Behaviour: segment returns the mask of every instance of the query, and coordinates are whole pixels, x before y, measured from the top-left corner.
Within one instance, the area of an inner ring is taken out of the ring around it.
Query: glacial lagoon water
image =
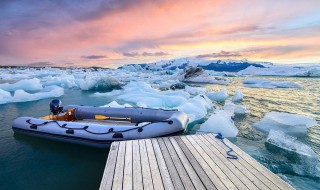
[[[17,117],[22,116],[41,117],[49,112],[49,103],[51,99],[45,99],[36,101],[4,104],[0,106],[0,182],[2,190],[30,189],[98,189],[107,157],[108,151],[94,148],[45,140],[14,134],[11,128],[11,121]],[[314,78],[258,77],[274,80],[284,80],[293,82],[302,86],[302,89],[275,89],[247,88],[242,85],[243,78],[230,78],[232,82],[228,86],[216,85],[203,85],[209,90],[218,90],[226,88],[229,94],[233,94],[236,88],[240,88],[244,95],[244,100],[241,104],[245,105],[250,107],[250,114],[240,118],[235,118],[235,122],[240,132],[237,138],[231,139],[237,145],[257,160],[287,181],[297,189],[320,189],[320,174],[303,171],[310,169],[308,164],[301,165],[292,159],[289,159],[283,155],[266,148],[265,143],[267,135],[252,128],[250,124],[260,120],[265,113],[272,111],[286,112],[305,115],[315,118],[319,124],[308,129],[307,135],[299,137],[298,140],[309,146],[320,156],[320,78]],[[65,94],[61,99],[64,105],[73,104],[100,106],[104,105],[112,101],[112,97],[97,97],[91,95],[96,91],[83,91],[79,90],[65,89]],[[201,123],[206,119],[189,124],[188,128],[190,129],[189,134],[195,133]],[[222,106],[217,103],[216,106]]]

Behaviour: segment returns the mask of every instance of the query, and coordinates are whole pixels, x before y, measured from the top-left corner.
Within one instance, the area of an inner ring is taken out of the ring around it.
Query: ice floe
[[[80,88],[83,90],[105,90],[120,89],[123,84],[116,79],[115,78],[107,77],[108,76],[103,77],[98,75],[88,75],[80,84]]]
[[[132,107],[130,104],[123,104],[123,105],[118,103],[117,101],[114,101],[110,102],[110,103],[100,107],[110,107],[119,108]]]
[[[278,66],[260,67],[251,66],[237,73],[240,75],[251,75],[270,76],[289,76],[308,77],[320,77],[320,67],[318,66]]]
[[[282,131],[274,130],[270,130],[269,134],[266,141],[266,146],[270,151],[275,152],[278,156],[279,154],[285,157],[289,160],[288,164],[290,164],[290,170],[300,175],[306,175],[320,177],[320,164],[318,156],[312,149],[312,148],[301,142],[295,137],[286,134]]]
[[[15,91],[19,89],[19,90],[32,91],[37,91],[43,89],[43,87],[39,79],[38,78],[34,78],[32,79],[24,79],[12,84],[7,83],[1,84],[0,85],[0,89],[11,92]]]
[[[46,87],[39,92],[33,93],[29,93],[25,91],[20,89],[15,91],[13,96],[12,96],[5,92],[7,91],[0,90],[0,104],[3,104],[13,102],[24,102],[37,100],[54,97],[59,97],[63,95],[64,93],[64,89],[60,87],[56,86],[49,86],[47,87]]]
[[[233,102],[241,102],[243,99],[243,94],[241,90],[240,89],[236,89],[235,94],[232,99]]]
[[[307,132],[307,128],[308,128],[317,124],[316,120],[312,118],[303,115],[293,114],[282,112],[270,112],[265,114],[264,118],[263,118],[259,121],[253,124],[254,127],[262,131],[267,132],[268,132],[273,129],[274,130],[278,130],[283,131],[287,133],[294,134],[304,134]]]
[[[227,137],[236,137],[239,131],[238,130],[230,116],[226,111],[222,110],[216,110],[209,118],[208,120],[203,123],[200,127],[199,131],[203,132],[220,133],[224,136]]]
[[[264,79],[256,78],[248,78],[243,81],[244,86],[254,88],[301,88],[301,86],[297,84],[287,81],[273,81]]]
[[[213,101],[220,102],[224,102],[228,97],[227,90],[225,89],[223,89],[217,92],[208,92],[206,95]]]
[[[199,67],[187,67],[189,68],[185,68],[182,72],[177,75],[178,79],[184,82],[193,82],[202,83],[219,84],[226,85],[230,82],[229,81],[228,79],[216,77],[209,75],[209,73],[203,69]]]
[[[206,94],[207,91],[206,88],[202,87],[196,87],[186,86],[185,89],[185,91],[192,95],[205,94]]]
[[[240,115],[244,115],[248,113],[249,113],[249,108],[243,105],[237,105],[229,101],[226,101],[224,105],[223,110],[227,111],[225,112],[227,113],[231,116]]]

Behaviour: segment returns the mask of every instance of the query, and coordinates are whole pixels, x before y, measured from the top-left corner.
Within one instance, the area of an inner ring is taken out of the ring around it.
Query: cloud
[[[158,52],[145,52],[141,53],[135,52],[127,52],[123,53],[123,56],[130,57],[147,57],[166,56],[171,54],[161,51]]]
[[[54,64],[50,62],[46,62],[44,61],[42,62],[34,62],[25,64],[28,66],[35,67],[53,66]]]
[[[205,54],[199,55],[195,57],[199,58],[218,58],[233,57],[237,57],[241,56],[241,54],[237,52],[235,52],[221,51],[217,53]]]
[[[81,56],[81,58],[88,59],[98,59],[107,58],[107,56],[101,55],[90,55],[86,56]]]

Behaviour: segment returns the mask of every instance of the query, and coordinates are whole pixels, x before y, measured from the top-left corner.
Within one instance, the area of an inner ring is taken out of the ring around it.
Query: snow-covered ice
[[[269,112],[259,121],[253,124],[254,127],[262,131],[267,132],[268,132],[273,129],[283,131],[287,133],[294,134],[304,134],[306,133],[308,128],[317,124],[316,120],[312,118],[303,115],[293,114],[282,112]]]
[[[209,73],[201,68],[197,67],[187,67],[189,68],[185,68],[182,72],[180,72],[177,76],[180,81],[187,82],[206,83],[214,84],[218,84],[227,85],[229,82],[229,80],[224,78],[211,76]]]
[[[243,94],[241,90],[240,89],[236,89],[235,94],[232,99],[233,102],[241,102],[243,99]]]
[[[206,95],[213,101],[220,102],[224,102],[228,97],[227,90],[225,89],[223,89],[217,92],[208,92]]]
[[[88,75],[80,84],[80,88],[83,90],[109,90],[117,88],[121,88],[121,87],[123,84],[117,80],[117,79],[106,76],[92,75]]]
[[[238,133],[238,130],[233,121],[231,118],[231,116],[223,110],[216,110],[215,113],[210,116],[208,120],[201,125],[199,131],[203,132],[220,133],[224,136],[227,137],[236,137]]]
[[[254,88],[301,88],[301,86],[297,84],[287,81],[273,81],[264,79],[256,78],[248,78],[243,81],[244,86]]]

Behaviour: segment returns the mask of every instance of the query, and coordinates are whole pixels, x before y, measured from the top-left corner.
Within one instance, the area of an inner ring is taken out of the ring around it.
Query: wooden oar
[[[122,117],[124,118],[118,117],[112,117],[101,115],[95,115],[95,119],[98,120],[114,120],[127,121],[131,121],[131,117],[126,118]]]

